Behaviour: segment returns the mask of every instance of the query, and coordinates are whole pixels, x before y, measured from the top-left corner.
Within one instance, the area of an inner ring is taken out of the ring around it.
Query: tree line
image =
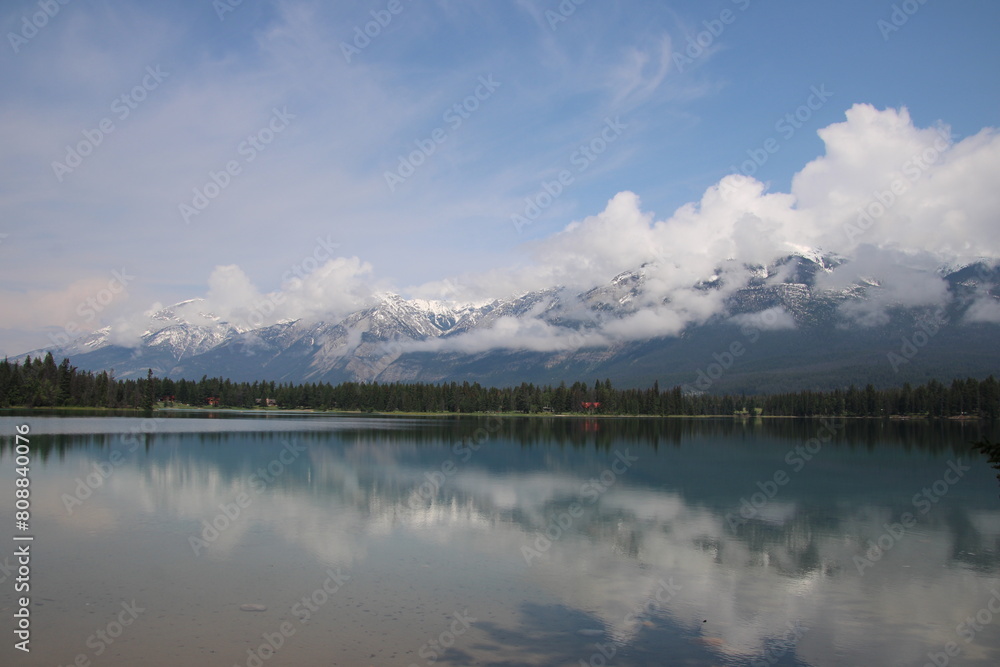
[[[228,379],[203,377],[199,380],[157,378],[150,369],[144,379],[116,379],[110,371],[80,371],[65,359],[57,366],[50,352],[44,357],[26,357],[23,363],[0,361],[0,407],[90,407],[150,410],[159,405],[182,405],[245,408],[268,407],[378,412],[485,413],[576,413],[678,416],[731,415],[882,417],[899,416],[997,418],[1000,414],[1000,384],[992,375],[984,380],[956,379],[949,385],[933,380],[913,388],[909,383],[897,388],[876,389],[871,385],[824,391],[802,391],[764,395],[684,393],[679,385],[662,391],[656,382],[649,389],[614,388],[610,380],[541,386],[529,383],[511,387],[484,387],[477,383],[321,383],[234,382]]]

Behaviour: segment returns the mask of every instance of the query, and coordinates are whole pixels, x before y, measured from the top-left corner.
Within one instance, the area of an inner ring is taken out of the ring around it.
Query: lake
[[[158,413],[156,418],[5,413],[0,419],[0,604],[4,620],[0,665],[430,666],[435,665],[1000,665],[1000,489],[994,471],[968,444],[998,431],[974,422],[444,417],[440,418],[234,413]],[[16,426],[30,426],[30,530],[15,529]],[[17,549],[30,545],[30,654],[15,650]]]

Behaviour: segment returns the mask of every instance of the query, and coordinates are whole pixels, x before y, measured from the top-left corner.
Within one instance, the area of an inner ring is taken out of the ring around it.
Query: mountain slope
[[[137,348],[118,346],[110,329],[100,330],[52,352],[85,369],[114,368],[118,377],[139,376],[148,369],[168,377],[225,376],[235,380],[316,381],[473,381],[501,385],[610,377],[617,385],[684,385],[688,391],[760,392],[810,388],[820,389],[870,382],[880,386],[1000,372],[1000,355],[995,346],[1000,310],[1000,270],[981,263],[941,272],[949,297],[944,308],[898,304],[876,279],[861,279],[837,288],[824,287],[832,271],[846,262],[843,258],[807,253],[785,257],[770,266],[744,267],[745,284],[733,283],[733,272],[720,271],[690,289],[724,305],[720,311],[700,320],[692,320],[671,335],[642,335],[638,327],[654,312],[666,318],[685,306],[657,296],[652,286],[662,277],[662,267],[647,264],[580,293],[559,286],[472,306],[406,299],[394,294],[381,294],[369,307],[328,322],[287,321],[255,329],[234,325],[206,311],[197,299],[154,312]]]

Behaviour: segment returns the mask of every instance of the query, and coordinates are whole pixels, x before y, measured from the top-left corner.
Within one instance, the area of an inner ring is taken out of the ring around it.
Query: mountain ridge
[[[227,320],[212,313],[203,299],[189,299],[153,312],[137,346],[121,345],[112,327],[105,327],[61,347],[31,351],[32,356],[50,351],[86,370],[114,369],[118,377],[138,377],[150,368],[163,377],[227,376],[235,380],[314,381],[425,381],[473,380],[490,382],[555,381],[607,376],[622,385],[672,381],[689,387],[737,343],[744,350],[707,389],[757,391],[761,388],[830,388],[850,373],[859,373],[859,382],[922,381],[953,366],[955,374],[1000,369],[1000,356],[989,342],[998,331],[995,321],[968,321],[970,312],[1000,303],[1000,270],[981,261],[939,271],[949,293],[946,303],[938,307],[887,303],[876,307],[885,291],[877,279],[860,279],[832,289],[821,284],[849,260],[815,252],[792,253],[768,265],[742,267],[749,278],[742,284],[721,269],[691,289],[722,304],[721,310],[683,323],[676,331],[658,335],[656,327],[671,327],[686,306],[657,296],[649,285],[661,277],[663,268],[649,262],[580,292],[557,286],[472,304],[406,298],[394,293],[375,294],[368,306],[329,321],[285,320],[257,327]],[[893,365],[890,356],[935,311],[949,323],[920,347],[920,358]],[[874,321],[863,326],[850,317],[858,311]],[[652,335],[642,335],[640,328],[652,322]],[[809,368],[817,374],[812,380],[803,377]]]

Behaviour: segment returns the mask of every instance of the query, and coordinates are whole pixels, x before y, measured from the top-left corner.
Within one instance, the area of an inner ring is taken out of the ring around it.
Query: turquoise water
[[[0,663],[31,665],[433,665],[919,665],[994,665],[1000,663],[1000,493],[994,471],[967,445],[984,434],[980,425],[882,422],[528,419],[419,419],[218,413],[143,419],[132,417],[0,417],[0,608],[5,619]],[[31,653],[15,650],[16,577],[14,432],[18,424],[30,426]]]

